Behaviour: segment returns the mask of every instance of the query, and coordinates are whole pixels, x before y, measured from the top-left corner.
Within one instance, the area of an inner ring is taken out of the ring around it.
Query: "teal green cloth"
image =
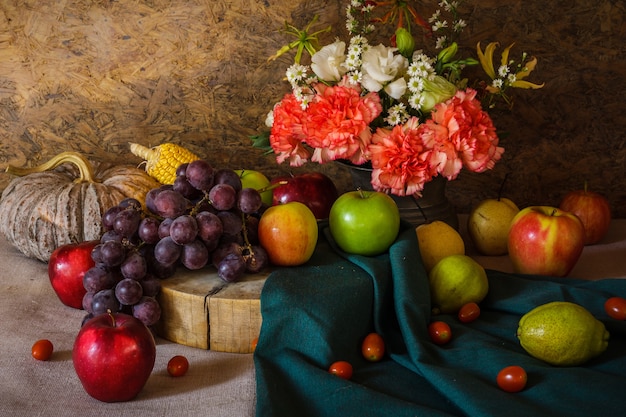
[[[607,297],[615,295],[626,296],[626,280],[610,279],[596,281],[516,275],[487,270],[491,290],[481,305],[481,317],[472,323],[463,324],[453,315],[436,316],[451,326],[454,338],[448,345],[438,346],[430,342],[426,325],[432,320],[427,276],[422,264],[414,231],[406,226],[388,253],[375,257],[367,257],[345,254],[336,248],[325,224],[321,224],[319,242],[312,259],[304,266],[278,269],[268,277],[261,296],[262,328],[254,356],[257,388],[257,417],[330,416],[354,417],[381,416],[522,416],[526,417],[559,416],[626,415],[626,323],[610,319],[602,307]],[[571,301],[582,305],[605,324],[611,335],[608,349],[600,356],[579,367],[555,367],[533,358],[521,348],[515,334],[520,317],[538,305],[557,300]],[[497,387],[495,379],[499,370],[510,365],[519,365],[527,369],[528,386],[520,393],[506,393]],[[378,331],[386,341],[388,353],[383,361],[376,363],[365,362],[360,353],[361,340],[371,331]],[[337,359],[353,363],[354,375],[349,382],[328,373],[328,366]]]

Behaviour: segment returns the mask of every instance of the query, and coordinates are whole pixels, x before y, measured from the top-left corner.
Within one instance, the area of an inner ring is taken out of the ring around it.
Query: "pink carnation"
[[[279,164],[288,159],[291,166],[301,166],[310,158],[311,154],[309,150],[303,146],[303,141],[305,137],[302,128],[302,121],[305,115],[300,102],[293,94],[286,94],[281,102],[274,107],[273,114],[274,121],[270,133],[270,144],[276,155],[276,159]]]
[[[370,123],[383,111],[379,96],[375,93],[369,93],[364,96],[360,96],[360,89],[340,84],[336,86],[317,85],[318,93],[309,104],[302,122],[302,130],[307,144],[314,148],[312,161],[322,163],[338,159],[347,159],[356,164],[366,163],[365,152],[371,138]]]
[[[437,171],[450,180],[455,179],[463,166],[474,172],[481,172],[494,167],[504,151],[503,147],[498,147],[499,140],[491,118],[482,108],[476,97],[476,90],[468,89],[464,91],[457,91],[455,96],[443,103],[437,104],[431,114],[431,118],[420,127],[420,134],[427,146],[433,149],[432,162],[437,165]]]
[[[431,180],[437,172],[431,163],[431,156],[433,152],[427,147],[419,133],[419,120],[413,117],[403,125],[397,125],[392,130],[379,128],[372,137],[372,142],[368,149],[370,156],[373,170],[372,175],[372,184],[375,190],[386,192],[401,196],[410,195],[420,195],[425,183]]]

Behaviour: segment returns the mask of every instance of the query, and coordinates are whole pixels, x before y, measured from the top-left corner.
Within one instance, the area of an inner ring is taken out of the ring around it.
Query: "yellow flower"
[[[522,80],[534,70],[538,60],[534,57],[526,62],[522,62],[519,70],[514,74],[513,81],[506,83],[506,86],[517,88],[532,89],[538,89],[543,87],[546,83],[537,84]],[[496,71],[493,62],[493,55],[495,50],[500,44],[496,42],[489,43],[483,52],[479,42],[477,45],[477,54],[481,65],[486,74],[493,80],[500,78],[496,76]],[[509,53],[514,44],[510,44],[502,53],[501,58],[501,67],[505,67],[509,65]],[[487,87],[487,91],[498,94],[503,88],[492,85]]]

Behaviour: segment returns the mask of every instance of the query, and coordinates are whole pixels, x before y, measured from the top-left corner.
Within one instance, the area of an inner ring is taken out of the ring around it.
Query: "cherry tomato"
[[[626,320],[626,299],[619,297],[612,297],[607,299],[604,305],[605,310],[608,315],[612,318],[619,320]]]
[[[353,367],[349,362],[345,361],[335,361],[329,368],[330,373],[346,380],[348,380],[352,377],[353,371]]]
[[[251,342],[251,347],[253,353],[255,351],[258,344],[259,337],[258,339],[258,337],[254,337]]]
[[[53,346],[52,342],[46,339],[42,339],[35,342],[32,347],[31,351],[33,358],[43,361],[47,361],[51,356],[53,352]]]
[[[434,321],[428,325],[428,330],[431,340],[438,345],[442,345],[447,343],[451,340],[452,334],[451,330],[448,324],[442,321]]]
[[[526,385],[527,381],[527,374],[525,370],[519,366],[515,365],[513,366],[508,366],[502,369],[498,374],[496,380],[499,387],[504,391],[513,393],[518,392],[524,389]]]
[[[371,362],[375,362],[379,361],[383,358],[385,351],[385,344],[383,338],[379,334],[375,333],[369,333],[364,339],[362,343],[362,353],[365,359]]]
[[[464,323],[468,323],[473,321],[477,319],[480,315],[481,310],[478,304],[474,302],[471,302],[466,304],[461,307],[458,313],[458,317],[460,321]]]
[[[169,360],[167,367],[167,371],[171,376],[175,377],[179,377],[185,375],[189,367],[189,363],[186,357],[181,355],[176,355]]]

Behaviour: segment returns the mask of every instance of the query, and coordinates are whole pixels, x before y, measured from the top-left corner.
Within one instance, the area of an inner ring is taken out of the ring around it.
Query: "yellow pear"
[[[434,313],[441,313],[446,314],[457,313],[462,306],[470,302],[480,303],[488,293],[489,285],[485,269],[473,259],[466,255],[453,255],[445,257],[434,266],[429,275],[429,281],[432,307]]]
[[[609,333],[602,322],[598,320],[586,309],[580,305],[569,302],[557,301],[538,306],[526,314],[520,319],[517,334],[521,345],[530,355],[553,365],[568,366],[580,365],[605,351],[608,345]]]
[[[419,245],[420,252],[425,269],[428,273],[433,268],[435,264],[445,257],[458,254],[465,255],[465,247],[463,239],[457,230],[443,221],[437,220],[429,223],[422,224],[416,227],[416,233]]]
[[[498,199],[486,199],[473,208],[469,215],[467,226],[468,234],[478,251],[482,254],[490,256],[504,255],[508,252],[507,243],[509,229],[512,220],[520,210],[512,200],[505,198]]]

